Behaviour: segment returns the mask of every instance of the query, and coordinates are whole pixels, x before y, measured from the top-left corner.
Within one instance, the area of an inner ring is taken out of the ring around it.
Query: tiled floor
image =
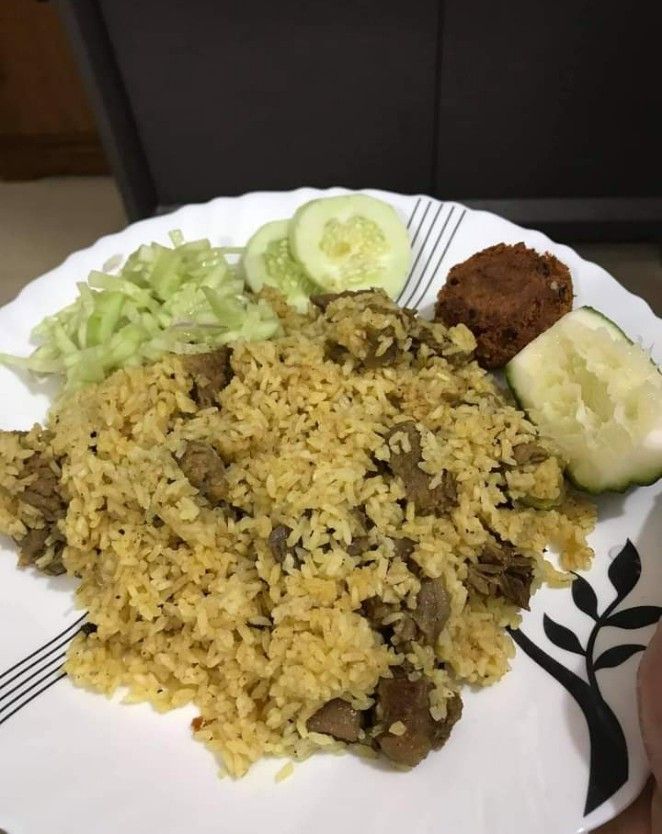
[[[126,218],[113,182],[108,178],[58,178],[26,183],[0,183],[0,305],[10,301],[26,282],[57,265],[71,252],[94,242],[99,236],[119,230],[125,226]],[[628,288],[646,299],[657,314],[662,316],[662,249],[652,244],[595,244],[580,244],[575,247],[583,256],[600,264]]]

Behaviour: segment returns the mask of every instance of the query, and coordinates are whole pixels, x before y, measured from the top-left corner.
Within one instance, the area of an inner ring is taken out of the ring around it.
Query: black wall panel
[[[100,6],[161,204],[183,203],[256,189],[280,189],[303,185],[379,186],[402,191],[430,191],[432,186],[438,3],[434,0],[404,3],[399,0],[322,0],[265,2],[261,0],[101,0]]]
[[[440,193],[459,198],[651,197],[662,196],[662,79],[659,34],[662,29],[662,2],[623,2],[619,0],[557,0],[553,2],[465,0],[444,0],[436,190]]]

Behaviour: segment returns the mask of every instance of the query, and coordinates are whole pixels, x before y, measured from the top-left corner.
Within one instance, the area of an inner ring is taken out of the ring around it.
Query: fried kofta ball
[[[573,294],[571,275],[568,268],[550,253],[540,254],[521,243],[510,245],[501,243],[479,252],[450,270],[445,284],[439,292],[435,309],[435,319],[449,325],[462,323],[471,329],[477,341],[476,359],[483,367],[492,369],[501,367],[530,342],[571,310]]]

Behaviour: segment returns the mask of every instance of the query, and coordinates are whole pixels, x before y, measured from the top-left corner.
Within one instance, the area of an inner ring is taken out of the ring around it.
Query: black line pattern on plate
[[[423,211],[423,214],[417,222],[416,229],[411,237],[410,244],[413,252],[416,241],[424,225],[425,219],[432,204],[433,200],[428,200]],[[406,227],[411,231],[411,226],[414,220],[415,215],[421,204],[421,198],[418,198],[417,202]],[[413,271],[411,268],[396,303],[399,303],[399,301],[412,279]]]
[[[61,672],[57,676],[49,681],[43,686],[33,692],[34,687],[28,691],[32,692],[29,698],[16,706],[13,710],[6,714],[0,715],[0,726],[2,724],[26,706],[37,697],[62,679],[66,677],[66,673]]]
[[[615,646],[594,657],[597,635],[603,627],[633,629],[655,624],[662,614],[662,608],[657,606],[641,606],[615,611],[620,604],[635,587],[641,575],[641,562],[637,549],[628,539],[608,569],[608,576],[617,594],[600,615],[598,611],[598,599],[591,585],[582,576],[576,576],[572,586],[572,598],[576,607],[595,621],[584,649],[573,631],[544,614],[543,625],[547,637],[556,647],[585,657],[586,681],[560,663],[535,644],[519,629],[510,632],[519,647],[570,693],[582,711],[588,727],[590,750],[589,776],[584,811],[585,817],[606,801],[627,782],[629,771],[627,743],[619,720],[602,695],[596,674],[597,670],[617,667],[633,655],[644,650],[646,646],[639,644],[624,644]]]
[[[424,224],[428,213],[431,207],[433,201],[430,199],[427,203],[424,211],[420,221],[412,237],[411,244],[412,248],[414,247],[418,236],[419,235]]]
[[[42,646],[34,651],[29,655],[16,663],[0,674],[0,681],[23,664],[26,663],[45,649],[49,647],[65,635],[71,630],[77,626],[80,627],[88,614],[82,614],[79,618]],[[0,683],[0,690],[3,684]]]
[[[410,304],[413,308],[417,308],[422,303],[439,271],[452,242],[463,220],[467,210],[465,208],[460,215],[452,232],[435,266],[431,272],[422,292],[417,300],[412,297]],[[453,212],[451,211],[448,216],[441,234],[439,240],[441,240],[447,224],[451,219]],[[422,275],[424,275],[435,253],[436,252],[432,252]],[[415,290],[414,296],[417,294]]]
[[[449,222],[455,210],[455,206],[451,206],[434,243],[432,250],[427,259],[423,268],[418,277],[413,287],[411,287],[412,281],[408,282],[408,294],[405,300],[405,289],[397,299],[397,303],[404,307],[410,306],[411,300],[416,293],[437,250],[442,240]],[[431,231],[436,223],[444,204],[441,204],[426,237],[426,243]],[[411,271],[410,275],[412,279],[418,262],[417,258]],[[418,254],[419,258],[423,250],[421,249]]]
[[[424,251],[431,234],[436,224],[443,207],[445,203],[441,202],[438,207],[430,224],[423,240],[419,247],[412,264],[409,274],[411,277],[415,272],[419,261]],[[402,295],[402,292],[399,297]]]
[[[460,215],[447,243],[438,261],[431,274],[429,281],[422,294],[414,306],[419,305],[427,293],[434,278],[437,275],[456,234],[468,210],[465,208]]]
[[[0,674],[0,725],[14,715],[41,693],[65,676],[62,667],[68,646],[80,631],[87,628],[86,620],[87,614],[83,614],[77,620],[30,654]]]
[[[422,197],[418,197],[413,210],[407,223],[407,229],[410,229],[415,215],[421,202]]]

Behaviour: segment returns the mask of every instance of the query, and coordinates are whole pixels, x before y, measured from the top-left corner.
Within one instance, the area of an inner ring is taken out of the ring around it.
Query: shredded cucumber
[[[258,292],[264,285],[276,287],[291,305],[303,313],[308,308],[310,295],[317,289],[302,267],[293,257],[290,250],[288,235],[289,220],[278,220],[263,224],[248,242],[242,260],[242,267],[248,284],[254,292]]]
[[[364,194],[352,194],[311,201],[298,209],[289,225],[289,240],[292,254],[312,280],[325,291],[336,292],[353,289],[382,288],[392,297],[396,297],[404,283],[411,262],[411,249],[407,229],[390,204]]]
[[[589,492],[622,491],[635,484],[650,484],[662,477],[662,374],[644,350],[631,342],[615,323],[590,307],[583,307],[566,315],[517,354],[506,367],[506,377],[516,398],[542,432],[553,439],[568,461],[568,475],[577,486]]]
[[[268,303],[245,294],[243,280],[228,262],[223,248],[212,247],[208,240],[184,242],[180,232],[172,232],[173,248],[158,244],[144,245],[131,254],[118,274],[92,271],[87,283],[78,283],[79,296],[71,305],[42,321],[31,333],[39,345],[29,358],[0,354],[0,362],[40,374],[64,375],[66,387],[75,388],[88,383],[100,381],[116,369],[155,360],[166,352],[186,353],[199,352],[230,341],[271,338],[279,329],[278,320]]]

